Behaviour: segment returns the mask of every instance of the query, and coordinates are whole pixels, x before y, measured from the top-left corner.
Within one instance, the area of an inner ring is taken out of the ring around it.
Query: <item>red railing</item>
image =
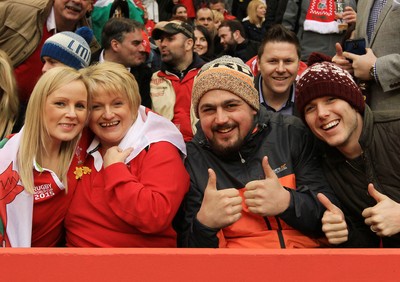
[[[332,281],[400,281],[400,249],[299,249],[295,250],[221,249],[96,249],[41,248],[20,249],[0,249],[0,281],[53,281],[57,282],[66,281],[186,281],[222,282],[227,281]]]

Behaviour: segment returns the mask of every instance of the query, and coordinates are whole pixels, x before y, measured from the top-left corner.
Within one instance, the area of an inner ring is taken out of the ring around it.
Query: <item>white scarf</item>
[[[184,158],[186,155],[186,146],[183,139],[183,136],[173,123],[165,118],[151,111],[146,114],[146,108],[143,106],[139,106],[138,115],[136,120],[118,146],[123,150],[130,148],[134,149],[125,161],[125,165],[133,159],[144,149],[154,143],[162,141],[169,142],[179,149]],[[91,153],[94,159],[94,165],[96,170],[98,171],[102,168],[103,160],[98,150],[94,150],[99,146],[100,141],[95,137],[88,149],[87,152],[95,151]]]

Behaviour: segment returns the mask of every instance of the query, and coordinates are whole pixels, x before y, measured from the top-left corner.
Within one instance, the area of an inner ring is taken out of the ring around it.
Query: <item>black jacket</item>
[[[243,60],[243,62],[247,62],[247,61],[255,56],[258,52],[258,48],[260,43],[258,42],[246,39],[243,43],[237,45],[228,50],[224,50],[219,56],[225,55],[229,55],[235,57],[237,57]]]
[[[254,24],[250,23],[250,21],[248,20],[246,20],[242,22],[242,24],[246,34],[246,38],[257,42],[260,44],[264,37],[266,33],[268,28],[265,21],[262,23],[261,27],[258,27]]]
[[[326,153],[324,157],[324,169],[328,180],[342,204],[344,212],[353,230],[350,230],[350,236],[346,246],[351,247],[379,247],[380,243],[380,238],[364,223],[364,219],[361,214],[364,209],[376,205],[376,201],[367,193],[368,184],[373,183],[376,189],[398,203],[400,203],[400,175],[399,171],[400,165],[400,112],[371,112],[370,108],[366,106],[363,122],[363,127],[359,142],[362,148],[363,152],[362,156],[356,161],[349,161],[335,148],[326,148]],[[384,247],[400,247],[400,233],[391,237],[383,237],[382,243]]]

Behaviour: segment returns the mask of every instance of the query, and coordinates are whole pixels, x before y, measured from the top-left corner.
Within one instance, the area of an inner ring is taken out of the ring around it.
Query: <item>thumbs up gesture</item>
[[[351,62],[345,57],[343,55],[343,51],[342,47],[340,43],[336,43],[335,46],[336,51],[336,55],[332,58],[332,62],[338,65],[342,68],[346,70],[350,73],[353,74],[354,72]]]
[[[362,212],[362,215],[365,219],[365,223],[370,226],[371,230],[380,236],[391,236],[400,232],[400,204],[394,201],[385,195],[379,192],[375,189],[373,184],[368,184],[368,191],[371,197],[372,197],[378,202],[375,206],[367,208]]]
[[[290,192],[285,189],[280,183],[275,173],[270,166],[267,157],[264,157],[262,161],[262,165],[265,175],[265,179],[252,181],[246,184],[246,191],[244,192],[245,202],[250,212],[264,216],[274,216],[279,214],[285,211],[289,207],[290,201]]]
[[[348,230],[344,215],[340,208],[336,207],[323,193],[318,193],[317,198],[326,209],[322,218],[322,229],[330,244],[340,244],[346,242],[348,239]]]
[[[197,220],[207,227],[219,229],[230,225],[240,219],[242,208],[242,199],[237,189],[233,188],[218,190],[216,186],[217,178],[215,172],[211,169],[208,170],[209,177],[206,189],[205,187],[203,200],[199,211],[197,215]]]

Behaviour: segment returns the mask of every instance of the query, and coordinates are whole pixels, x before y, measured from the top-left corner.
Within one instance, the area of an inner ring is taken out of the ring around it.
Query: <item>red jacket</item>
[[[87,165],[92,170],[90,174],[84,175],[79,182],[71,205],[68,211],[65,223],[67,231],[67,246],[74,247],[176,247],[176,234],[172,227],[172,221],[189,186],[189,178],[177,149],[171,144],[167,142],[158,142],[150,146],[148,150],[144,150],[127,165],[123,163],[116,163],[97,172],[94,166],[93,157],[89,157]]]
[[[180,0],[180,4],[181,2],[187,9],[187,14],[188,18],[195,18],[196,14],[195,13],[195,9],[193,3],[193,1],[191,0]]]
[[[191,107],[191,96],[194,79],[204,62],[195,52],[194,54],[193,61],[186,71],[181,73],[179,77],[176,73],[165,64],[162,65],[161,71],[155,72],[152,77],[150,85],[151,90],[152,107],[154,111],[172,121],[181,132],[186,143],[193,138],[193,129],[197,120],[194,115],[194,111]]]
[[[172,221],[189,186],[189,177],[184,167],[180,153],[186,154],[185,145],[179,132],[174,125],[158,115],[145,113],[144,107],[140,107],[138,118],[121,142],[120,146],[134,147],[134,152],[127,158],[126,163],[115,163],[103,169],[102,159],[97,150],[96,140],[89,146],[90,154],[84,165],[86,170],[91,169],[90,173],[80,174],[77,187],[65,220],[67,246],[85,247],[176,247],[176,234],[172,227]]]

